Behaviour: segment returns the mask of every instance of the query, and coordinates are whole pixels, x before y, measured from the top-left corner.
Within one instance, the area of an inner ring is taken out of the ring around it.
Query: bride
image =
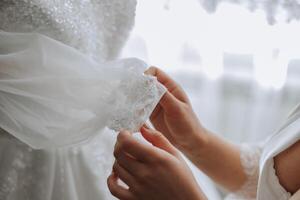
[[[106,178],[111,171],[114,134],[108,128],[121,132],[118,137],[114,152],[116,159],[112,173],[108,179],[108,186],[112,194],[121,199],[205,199],[205,192],[201,191],[185,163],[175,147],[179,149],[203,171],[219,184],[233,193],[227,199],[288,199],[295,193],[292,198],[299,199],[299,155],[299,107],[295,111],[281,129],[263,146],[235,146],[213,135],[199,123],[184,92],[171,78],[156,68],[150,68],[144,76],[145,63],[136,59],[114,60],[128,35],[134,20],[135,0],[63,0],[57,1],[35,0],[1,0],[0,5],[0,71],[0,196],[0,200],[67,200],[82,199],[91,200],[112,198],[106,186]],[[128,133],[139,130],[152,112],[151,119],[156,131],[144,125],[141,129],[141,133],[153,146],[138,142]],[[118,184],[119,178],[125,182],[129,188]]]
[[[164,87],[157,82],[155,78],[143,74],[146,64],[137,59],[115,60],[122,46],[126,40],[134,21],[136,0],[61,0],[57,1],[37,0],[1,0],[0,5],[0,159],[0,200],[80,200],[113,199],[106,186],[106,179],[112,167],[112,151],[115,134],[106,127],[118,131],[123,129],[135,131],[144,123],[165,91]]]
[[[187,96],[180,86],[166,74],[158,68],[152,67],[145,72],[156,76],[160,82],[164,84],[168,90],[161,99],[151,116],[151,121],[157,130],[152,129],[145,125],[141,129],[141,135],[154,146],[145,145],[137,140],[127,131],[121,131],[118,136],[114,152],[116,160],[111,174],[108,179],[108,186],[113,195],[121,199],[169,200],[174,199],[206,200],[205,191],[201,191],[178,150],[187,156],[195,165],[209,176],[217,183],[232,193],[225,199],[243,199],[248,200],[252,199],[265,200],[273,199],[280,200],[300,200],[299,154],[300,150],[300,105],[295,109],[280,129],[263,145],[246,145],[241,147],[234,145],[215,135],[201,125],[192,109],[191,105]],[[122,180],[130,187],[125,188],[117,183],[118,178]]]

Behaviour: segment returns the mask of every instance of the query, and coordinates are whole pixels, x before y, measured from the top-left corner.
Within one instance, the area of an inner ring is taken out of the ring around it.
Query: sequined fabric
[[[4,131],[0,129],[0,200],[78,200],[113,199],[106,186],[106,177],[111,170],[114,135],[106,129],[107,134],[101,134],[91,141],[75,146],[58,148],[50,150],[34,150],[27,145],[19,141]],[[136,1],[132,0],[0,0],[0,29],[9,32],[38,32],[71,46],[94,59],[101,61],[109,60],[116,57],[127,38],[134,21]]]
[[[115,58],[118,54],[120,49],[126,40],[134,21],[136,0],[128,0],[124,1],[120,0],[0,0],[0,29],[9,32],[38,32],[46,35],[78,49],[82,52],[98,60],[105,60]]]

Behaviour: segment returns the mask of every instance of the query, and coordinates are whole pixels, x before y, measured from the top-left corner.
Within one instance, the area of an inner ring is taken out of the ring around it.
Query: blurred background
[[[276,16],[276,23],[270,23],[266,11],[259,9],[252,11],[240,5],[225,2],[219,5],[214,13],[207,12],[200,0],[138,0],[135,26],[129,39],[123,50],[122,57],[138,57],[150,64],[158,67],[170,74],[184,88],[191,100],[195,111],[204,125],[217,134],[223,136],[236,143],[245,142],[255,143],[262,142],[282,124],[290,112],[300,101],[300,22],[296,20],[287,23],[285,13],[280,11]],[[208,192],[209,199],[221,199],[218,189],[211,184],[210,180],[192,166],[194,171],[203,190]]]

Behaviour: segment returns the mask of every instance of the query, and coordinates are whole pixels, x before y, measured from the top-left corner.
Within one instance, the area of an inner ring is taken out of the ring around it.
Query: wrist
[[[185,140],[183,140],[175,146],[180,150],[180,151],[187,155],[192,155],[196,153],[198,154],[201,152],[205,150],[209,143],[210,138],[210,134],[209,131],[202,127],[201,127],[197,129],[197,130],[190,134],[187,134]]]

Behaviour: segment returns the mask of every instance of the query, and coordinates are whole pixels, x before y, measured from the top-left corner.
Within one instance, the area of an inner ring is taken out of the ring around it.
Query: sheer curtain
[[[136,24],[129,41],[123,50],[123,56],[135,56],[145,60],[152,65],[158,66],[173,76],[183,87],[191,99],[195,110],[203,124],[210,129],[234,142],[262,142],[279,127],[290,111],[300,100],[300,42],[299,38],[300,32],[300,24],[294,11],[299,8],[296,0],[287,5],[278,0],[278,5],[265,4],[265,7],[257,1],[243,1],[256,6],[250,9],[249,4],[242,6],[230,2],[241,3],[241,1],[225,1],[219,5],[220,1],[190,0],[183,1],[179,0],[160,0],[144,1],[140,0],[137,7]],[[207,179],[196,171],[201,186],[207,187]],[[217,199],[212,188],[208,188],[212,199]],[[210,11],[208,6],[215,6]],[[270,9],[276,7],[275,11]]]

